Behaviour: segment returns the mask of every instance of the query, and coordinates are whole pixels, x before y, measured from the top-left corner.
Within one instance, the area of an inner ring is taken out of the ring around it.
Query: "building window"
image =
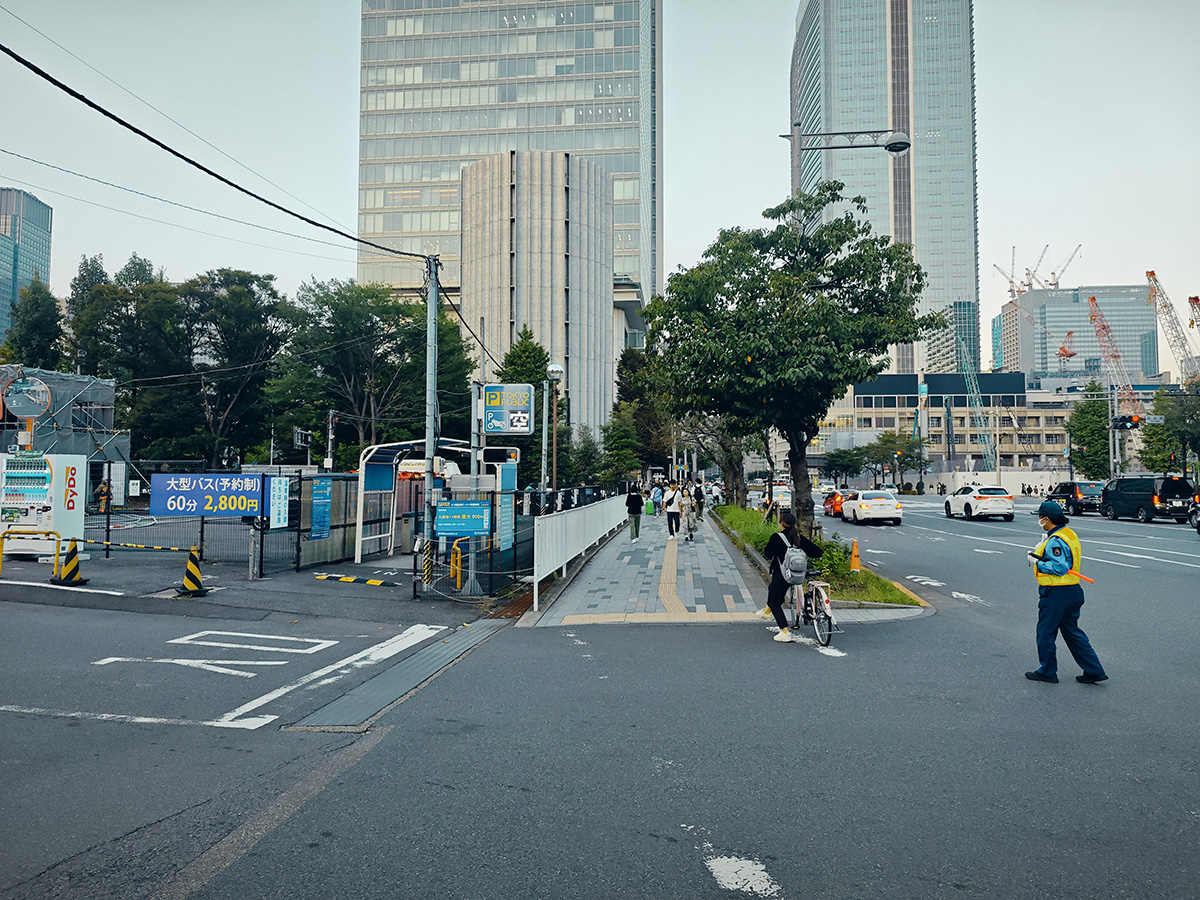
[[[1034,434],[1022,433],[1018,435],[1018,443],[1024,445],[1034,445],[1040,443],[1040,435]]]
[[[930,416],[929,420],[929,424],[930,428],[942,428],[942,416]]]
[[[857,417],[857,427],[861,429],[868,429],[872,428],[872,419],[869,417]]]
[[[884,417],[876,417],[876,428],[894,429],[896,426],[896,418],[893,416],[888,416]]]

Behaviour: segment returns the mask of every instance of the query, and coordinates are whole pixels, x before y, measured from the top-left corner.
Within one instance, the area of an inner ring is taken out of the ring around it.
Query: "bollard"
[[[77,543],[75,539],[70,539],[67,553],[59,571],[49,581],[54,584],[69,586],[82,586],[87,584],[89,579],[81,578],[79,572],[79,563]]]
[[[189,552],[182,588],[177,588],[177,594],[181,596],[202,597],[209,591],[202,586],[202,579],[199,567],[198,551],[197,547],[192,547]]]

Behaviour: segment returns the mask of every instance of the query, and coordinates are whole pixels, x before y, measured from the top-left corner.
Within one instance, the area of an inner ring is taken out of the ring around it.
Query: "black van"
[[[1134,517],[1143,522],[1148,522],[1157,516],[1170,517],[1181,523],[1187,520],[1191,506],[1196,500],[1196,491],[1186,477],[1139,474],[1119,476],[1109,481],[1103,490],[1100,501],[1102,514],[1113,520],[1123,516]]]
[[[1060,483],[1046,495],[1046,499],[1058,502],[1067,514],[1078,516],[1088,511],[1100,512],[1101,506],[1100,501],[1105,482],[1095,481],[1069,481]]]

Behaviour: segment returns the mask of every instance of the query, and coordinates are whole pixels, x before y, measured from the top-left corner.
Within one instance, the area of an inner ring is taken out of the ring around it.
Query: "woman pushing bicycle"
[[[767,607],[758,613],[761,618],[774,618],[780,629],[773,639],[779,642],[792,642],[793,640],[783,608],[784,602],[791,584],[785,579],[781,568],[784,557],[790,547],[799,548],[808,558],[819,558],[823,553],[822,548],[799,532],[796,527],[796,518],[792,512],[784,511],[779,516],[780,531],[772,535],[763,552],[770,564],[771,580],[768,590]]]

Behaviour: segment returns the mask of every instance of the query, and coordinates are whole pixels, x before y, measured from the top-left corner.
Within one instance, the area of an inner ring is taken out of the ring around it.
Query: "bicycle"
[[[829,646],[833,631],[838,630],[832,613],[827,590],[829,583],[813,580],[812,576],[821,574],[819,570],[808,569],[802,596],[802,603],[797,602],[798,585],[792,585],[789,593],[793,620],[792,627],[797,629],[802,625],[811,625],[818,643],[822,646]]]

